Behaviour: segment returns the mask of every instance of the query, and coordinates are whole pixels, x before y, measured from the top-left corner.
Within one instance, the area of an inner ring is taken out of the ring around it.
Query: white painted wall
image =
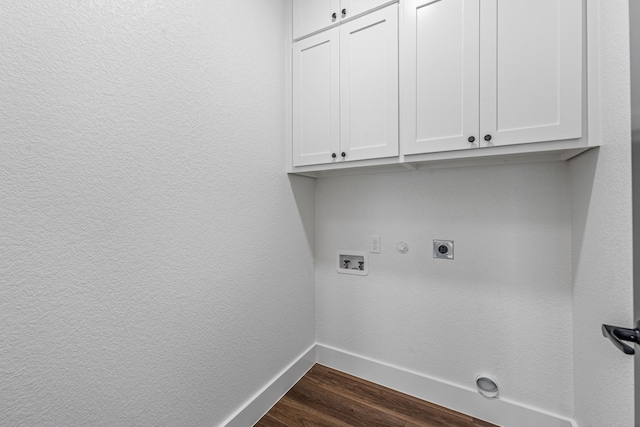
[[[602,128],[596,130],[604,146],[570,162],[425,171],[312,180],[282,174],[284,156],[287,20],[286,1],[204,2],[149,1],[124,3],[108,0],[74,4],[57,0],[32,5],[12,0],[0,4],[0,371],[0,425],[216,425],[235,411],[314,341],[313,250],[317,249],[317,334],[321,343],[470,388],[478,372],[495,376],[503,398],[569,417],[583,426],[629,425],[633,417],[632,363],[598,334],[600,322],[632,324],[628,34],[628,1],[589,0],[600,29]],[[334,264],[337,249],[364,250],[370,234],[381,234],[383,253],[371,256],[368,277],[337,275]],[[435,261],[430,256],[432,238],[450,238],[456,241],[455,261]],[[394,247],[402,239],[410,245],[409,253],[401,256]],[[616,252],[602,251],[604,240],[616,242]]]
[[[632,159],[633,231],[634,271],[639,272],[634,274],[634,321],[640,320],[640,286],[635,283],[640,283],[640,2],[630,1],[630,41],[631,65],[630,69],[632,132]],[[640,357],[634,357],[635,380],[634,389],[640,391]],[[640,399],[635,399],[636,427],[640,427]]]
[[[592,109],[597,104],[591,103],[589,135],[592,139],[600,141],[602,148],[584,154],[570,162],[572,201],[572,228],[574,319],[574,367],[575,419],[581,427],[634,426],[634,405],[633,358],[623,354],[602,336],[600,328],[602,323],[631,327],[634,323],[633,308],[633,265],[631,143],[629,52],[629,1],[594,0],[589,2],[591,12],[589,17],[597,30],[597,46],[591,57],[598,56],[599,62],[590,78],[594,99],[599,99],[599,109]]]
[[[603,146],[566,163],[443,170],[345,178],[324,179],[318,183],[316,204],[317,260],[317,324],[318,342],[469,388],[479,372],[495,376],[501,387],[501,397],[574,419],[579,427],[634,426],[634,359],[622,354],[600,335],[601,323],[633,325],[633,272],[630,75],[629,46],[629,1],[588,0],[589,40],[589,137]],[[370,256],[370,275],[364,278],[339,275],[334,272],[334,252],[339,249],[362,250],[369,234],[382,234],[383,254]],[[450,263],[430,259],[430,242],[434,237],[456,240],[456,260]],[[411,251],[403,256],[394,251],[399,240],[408,241]],[[497,256],[495,246],[502,240],[507,248]]]
[[[634,133],[633,143],[640,142],[640,27],[640,7],[638,2],[630,1],[629,15],[630,28],[629,26],[630,40],[630,75],[631,97],[631,111],[633,120],[632,127]]]
[[[316,256],[317,334],[319,343],[443,380],[462,387],[474,388],[477,374],[493,375],[500,387],[501,398],[567,417],[573,414],[573,375],[571,263],[571,197],[568,165],[564,163],[540,163],[421,171],[320,179],[316,185]],[[366,250],[368,236],[372,234],[381,235],[382,254],[369,254],[369,275],[365,277],[338,274],[335,269],[336,250]],[[455,241],[455,259],[451,261],[432,259],[432,239],[451,239]],[[409,252],[403,256],[395,250],[399,241],[408,242]]]
[[[314,343],[313,214],[313,180],[283,174],[285,122],[286,1],[111,1],[72,2],[55,0],[43,2],[4,1],[0,5],[0,299],[0,425],[76,426],[81,425],[217,425]]]

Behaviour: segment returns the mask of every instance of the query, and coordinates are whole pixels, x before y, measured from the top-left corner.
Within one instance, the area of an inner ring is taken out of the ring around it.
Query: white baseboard
[[[225,421],[221,426],[232,427],[249,427],[254,425],[286,393],[291,387],[296,384],[316,362],[316,346],[313,345],[278,375],[266,386],[255,395],[234,414]]]
[[[500,399],[489,399],[480,395],[475,389],[469,389],[367,358],[317,343],[316,348],[316,359],[317,363],[413,396],[486,421],[501,426],[536,427],[570,427],[575,426],[572,420],[513,402]]]
[[[316,363],[320,364],[448,408],[500,426],[537,427],[577,427],[572,420],[518,403],[502,399],[489,399],[480,395],[476,390],[449,383],[417,373],[321,344],[316,344],[310,348],[285,369],[226,421],[221,425],[227,427],[251,427]]]

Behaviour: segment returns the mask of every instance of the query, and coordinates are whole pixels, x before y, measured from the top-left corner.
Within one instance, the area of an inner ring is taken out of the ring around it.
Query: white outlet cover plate
[[[378,235],[371,235],[369,238],[369,252],[372,253],[381,253],[381,243],[380,236]]]

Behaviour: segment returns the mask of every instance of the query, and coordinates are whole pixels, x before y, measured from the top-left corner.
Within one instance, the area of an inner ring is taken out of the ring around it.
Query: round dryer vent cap
[[[477,388],[479,393],[486,397],[490,398],[494,398],[498,397],[498,386],[495,381],[491,378],[483,376],[477,376],[476,381]]]

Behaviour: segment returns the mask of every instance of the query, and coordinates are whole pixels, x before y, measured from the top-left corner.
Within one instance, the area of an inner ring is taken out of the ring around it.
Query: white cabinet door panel
[[[340,65],[341,151],[346,154],[345,160],[359,160],[394,156],[398,155],[398,34],[397,5],[390,6],[341,25],[340,30]]]
[[[340,121],[339,100],[339,28],[334,28],[294,43],[293,48],[293,157],[293,166],[298,166],[327,163],[334,161],[330,155],[339,151],[339,125]]]
[[[342,0],[340,5],[341,11],[344,9],[346,13],[343,19],[348,19],[355,16],[366,12],[375,8],[383,5],[389,2],[389,0]]]
[[[293,0],[292,8],[293,22],[293,38],[296,39],[308,34],[318,31],[337,23],[340,21],[340,0]],[[331,18],[335,12],[336,18]]]
[[[458,150],[478,147],[479,111],[479,19],[479,0],[412,0],[405,3],[403,14],[404,29],[401,49],[406,49],[403,54],[401,88],[402,100],[401,108],[403,120],[401,134],[404,154]],[[473,143],[469,142],[469,137],[476,138]]]
[[[481,0],[481,21],[481,135],[491,135],[490,143],[482,139],[482,146],[505,145],[581,137],[582,83],[581,79],[582,53],[582,0]]]

